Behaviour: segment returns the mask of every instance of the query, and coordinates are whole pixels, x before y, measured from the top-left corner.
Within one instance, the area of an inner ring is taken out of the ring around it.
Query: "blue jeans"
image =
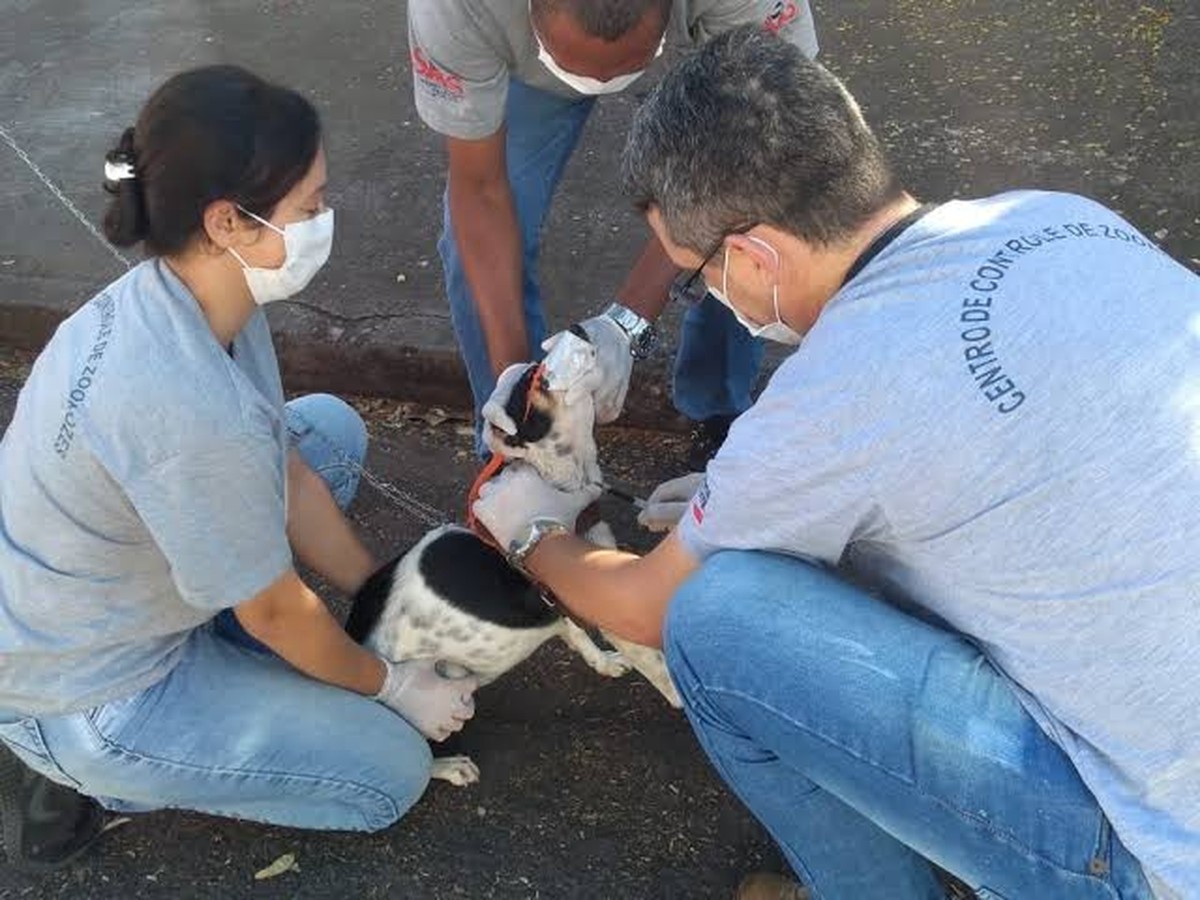
[[[272,654],[256,652],[222,636],[214,621],[191,632],[178,665],[164,679],[137,694],[77,714],[0,722],[0,737],[31,767],[96,799],[109,810],[129,812],[176,808],[296,827],[374,831],[388,826],[401,817],[423,793],[429,778],[431,755],[427,741],[399,716],[368,698],[306,677]],[[340,504],[350,503],[358,475],[343,459],[364,459],[367,433],[355,411],[335,398],[317,394],[288,403],[288,423],[295,445],[311,466],[325,477]]]
[[[931,900],[943,897],[928,860],[955,874],[984,897],[1025,900],[1152,900],[1139,863],[1122,844],[1068,759],[1026,712],[1008,683],[966,639],[911,617],[821,569],[782,555],[727,551],[713,556],[673,599],[664,637],[668,665],[700,742],[719,773],[771,833],[817,900]]]
[[[558,182],[594,104],[594,98],[575,100],[554,95],[514,80],[510,82],[506,111],[506,154],[509,179],[521,237],[523,276],[523,312],[532,354],[538,355],[547,330],[537,278],[540,232]],[[685,315],[673,386],[675,404],[682,413],[695,421],[720,415],[738,415],[750,406],[750,394],[762,357],[762,342],[752,338],[721,303],[710,297],[690,308]],[[495,384],[486,344],[453,231],[447,194],[444,203],[443,231],[438,243],[452,320],[473,393],[477,419]]]

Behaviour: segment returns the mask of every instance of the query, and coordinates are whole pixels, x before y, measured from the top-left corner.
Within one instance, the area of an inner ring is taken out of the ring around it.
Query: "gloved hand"
[[[586,345],[568,330],[555,333],[541,344],[546,353],[547,383],[553,390],[562,390],[569,404],[573,395],[583,392],[591,394],[595,407],[595,419],[598,424],[606,424],[615,420],[621,413],[629,385],[633,362],[628,335],[615,321],[605,314],[580,322],[591,343]],[[510,364],[499,376],[496,385],[480,412],[487,423],[504,434],[515,435],[518,427],[506,410],[511,394],[527,371],[537,363]],[[584,346],[591,352],[586,355],[576,351]],[[557,371],[559,364],[568,371]],[[571,342],[579,347],[568,348]]]
[[[622,410],[630,382],[633,362],[629,338],[624,329],[606,314],[586,319],[580,325],[587,334],[596,352],[595,365],[582,381],[594,398],[596,423],[607,424],[617,419]],[[568,332],[559,332],[545,340],[541,346],[550,355],[556,345]]]
[[[428,738],[440,742],[461,729],[475,713],[474,692],[478,687],[478,679],[472,675],[461,678],[448,678],[438,673],[434,659],[419,659],[396,662],[382,659],[388,669],[383,687],[373,698],[392,709]]]
[[[556,521],[573,531],[578,514],[602,493],[601,485],[591,485],[575,492],[564,492],[546,483],[531,466],[517,462],[510,465],[481,487],[479,498],[472,507],[475,517],[489,531],[500,546],[506,550],[525,536],[525,531],[535,518],[544,518]]]
[[[704,482],[705,474],[697,471],[662,483],[653,491],[647,500],[646,506],[637,516],[639,524],[651,531],[659,532],[668,531],[675,527],[686,512],[691,501]]]
[[[508,401],[514,389],[528,370],[536,366],[536,363],[518,363],[509,366],[501,373],[491,395],[482,408],[481,415],[488,424],[508,435],[516,435],[519,426],[506,411]]]

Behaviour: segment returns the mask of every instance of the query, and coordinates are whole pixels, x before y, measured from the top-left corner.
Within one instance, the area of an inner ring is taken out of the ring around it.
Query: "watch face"
[[[638,358],[646,358],[656,349],[658,342],[658,337],[657,332],[653,326],[647,328],[631,342],[631,348],[634,356]]]

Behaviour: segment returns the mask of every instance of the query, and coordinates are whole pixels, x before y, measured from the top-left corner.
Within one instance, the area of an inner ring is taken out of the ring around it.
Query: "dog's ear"
[[[517,433],[513,435],[504,435],[504,443],[511,448],[515,448],[539,441],[546,437],[552,426],[551,400],[549,392],[539,383],[535,386],[535,368],[531,366],[522,376],[509,395],[505,407],[505,411],[513,422],[517,423]]]
[[[377,625],[387,605],[394,579],[395,572],[403,556],[401,555],[382,566],[372,574],[357,591],[351,601],[351,608],[345,626],[348,636],[357,643],[362,644]]]

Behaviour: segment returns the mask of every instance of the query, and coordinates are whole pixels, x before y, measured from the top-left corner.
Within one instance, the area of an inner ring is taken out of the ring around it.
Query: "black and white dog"
[[[346,628],[352,638],[393,661],[428,657],[445,661],[451,669],[470,670],[486,685],[530,656],[541,644],[559,636],[598,673],[615,678],[635,667],[677,709],[681,704],[660,651],[602,633],[616,651],[598,648],[586,631],[546,602],[537,586],[508,564],[503,555],[470,530],[456,526],[444,526],[427,533],[415,546],[374,573],[355,595]],[[519,427],[516,435],[504,437],[504,456],[534,467],[544,479],[565,490],[601,482],[593,431],[594,411],[589,397],[574,398],[571,403],[531,377],[532,369],[510,395],[507,411]],[[459,785],[478,781],[479,770],[467,757],[445,757],[435,760],[433,776]],[[595,544],[617,546],[608,524],[599,522],[584,535]]]

